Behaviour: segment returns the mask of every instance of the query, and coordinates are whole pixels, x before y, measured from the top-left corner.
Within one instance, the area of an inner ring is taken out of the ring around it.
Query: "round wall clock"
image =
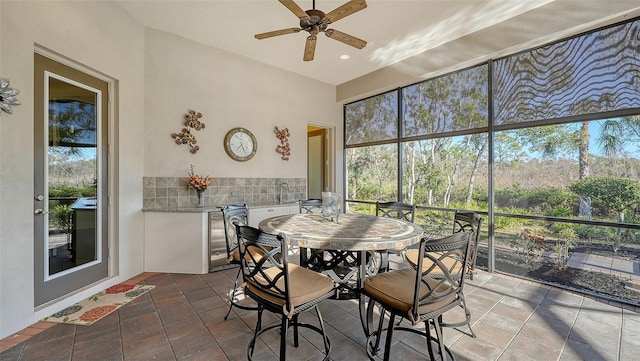
[[[248,161],[254,156],[257,150],[257,141],[253,134],[248,130],[244,128],[233,128],[225,134],[224,143],[224,147],[227,154],[233,159],[237,161]]]

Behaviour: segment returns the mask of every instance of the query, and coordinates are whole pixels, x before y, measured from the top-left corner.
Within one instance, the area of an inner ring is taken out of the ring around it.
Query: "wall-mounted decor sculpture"
[[[20,105],[20,103],[15,96],[19,94],[19,90],[9,87],[10,83],[10,80],[5,78],[0,78],[0,116],[2,113],[2,111],[6,112],[10,114],[12,113],[11,105]]]
[[[280,144],[277,146],[276,151],[282,155],[282,160],[289,160],[291,152],[289,143],[288,139],[290,135],[288,128],[281,129],[280,131],[276,125],[275,129],[276,137],[280,140]]]
[[[181,133],[172,133],[171,136],[175,140],[176,144],[189,144],[190,148],[190,152],[194,154],[199,150],[199,146],[197,144],[197,140],[192,132],[192,130],[198,131],[205,128],[205,124],[199,120],[202,118],[202,113],[191,110],[185,115],[185,128],[181,129]]]

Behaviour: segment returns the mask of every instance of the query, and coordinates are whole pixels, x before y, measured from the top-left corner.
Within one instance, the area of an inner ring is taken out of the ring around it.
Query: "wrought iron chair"
[[[469,255],[467,263],[466,274],[473,281],[474,268],[481,226],[482,224],[482,219],[477,213],[470,211],[456,211],[454,216],[453,233],[468,232],[472,234],[470,241],[470,246]],[[458,322],[441,323],[443,327],[457,327],[467,325],[472,337],[477,337],[470,325],[471,315],[463,296],[460,306],[464,309],[465,319]],[[416,268],[418,267],[419,254],[417,249],[407,249],[404,254],[404,258],[411,267]],[[423,260],[423,269],[431,267],[429,260]],[[452,264],[455,260],[449,260]]]
[[[236,224],[245,225],[247,224],[248,207],[245,205],[229,205],[222,209],[226,242],[227,260],[229,264],[241,265],[240,250],[236,233]],[[226,320],[234,306],[241,309],[248,310],[257,310],[257,306],[242,302],[244,298],[243,288],[238,285],[241,283],[241,270],[239,266],[233,289],[229,295],[229,308],[224,318]]]
[[[317,213],[321,213],[322,209],[322,200],[320,199],[306,199],[304,200],[299,200],[299,213],[302,214]]]
[[[453,234],[462,231],[470,231],[474,233],[471,239],[468,274],[472,281],[475,271],[475,266],[480,235],[483,219],[476,213],[472,211],[459,211],[454,214]]]
[[[402,202],[376,202],[376,216],[380,216],[392,218],[401,219],[412,223],[414,222],[416,205],[407,204]]]
[[[472,281],[475,268],[475,264],[481,228],[483,220],[478,214],[472,211],[463,211],[459,210],[455,212],[453,226],[453,233],[464,231],[473,232],[469,261],[468,274]],[[404,255],[405,259],[411,266],[415,267],[417,263],[417,249],[410,249],[405,251]]]
[[[414,222],[416,206],[401,202],[378,202],[376,204],[376,216],[400,219],[412,223]],[[389,271],[389,251],[379,251],[380,257],[381,258],[378,272]],[[400,255],[400,252],[396,252],[397,255]]]
[[[284,237],[263,232],[253,227],[237,225],[238,242],[241,243],[241,266],[245,287],[245,293],[258,303],[258,315],[253,337],[249,343],[247,350],[248,360],[252,360],[254,349],[258,338],[269,330],[280,329],[280,345],[279,360],[286,361],[287,341],[287,329],[292,326],[294,346],[298,348],[299,342],[298,328],[303,327],[316,332],[322,336],[325,354],[324,360],[328,360],[330,356],[330,342],[325,330],[324,324],[318,304],[334,294],[333,281],[327,276],[288,262],[288,245]],[[319,325],[301,322],[298,318],[302,312],[315,309]],[[262,319],[265,310],[281,317],[280,322],[267,326],[263,326]]]
[[[384,328],[385,317],[379,317],[377,330],[370,333],[365,346],[370,360],[378,360],[375,357],[379,350],[382,334],[386,330],[383,361],[390,360],[393,334],[397,330],[415,333],[426,337],[428,353],[432,360],[441,359],[446,361],[447,355],[453,360],[453,355],[449,348],[444,345],[442,326],[442,314],[461,305],[464,301],[463,288],[467,273],[471,233],[467,232],[460,232],[437,240],[422,239],[419,245],[417,268],[407,268],[380,273],[365,279],[363,291],[369,298],[367,317],[369,322],[373,322],[373,311],[377,305],[385,311],[381,314],[389,313],[388,327]],[[413,326],[424,323],[424,330],[416,327],[405,327],[395,323],[396,315],[409,320]],[[436,359],[432,342],[438,344],[437,351],[438,357]],[[435,338],[431,333],[431,325],[435,333]],[[424,268],[427,261],[430,266]]]

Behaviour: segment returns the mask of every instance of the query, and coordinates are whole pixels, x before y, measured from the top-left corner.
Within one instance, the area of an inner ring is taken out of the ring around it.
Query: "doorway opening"
[[[332,174],[331,169],[332,161],[330,149],[331,137],[331,129],[320,126],[312,125],[307,125],[307,195],[309,199],[321,199],[321,193],[325,191],[332,191],[332,185],[331,179]]]

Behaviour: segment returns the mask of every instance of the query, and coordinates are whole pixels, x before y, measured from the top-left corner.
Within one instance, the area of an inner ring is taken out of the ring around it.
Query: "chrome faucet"
[[[281,183],[279,187],[279,204],[283,204],[283,190],[282,192],[283,186],[286,187],[287,192],[289,192],[291,191],[287,183]]]

